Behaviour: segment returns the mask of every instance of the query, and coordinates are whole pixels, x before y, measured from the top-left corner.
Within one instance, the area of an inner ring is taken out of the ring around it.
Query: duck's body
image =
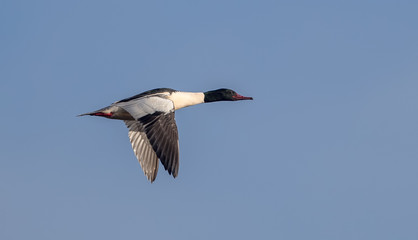
[[[155,179],[158,171],[158,158],[160,160],[167,171],[175,177],[177,176],[179,167],[179,156],[178,133],[174,115],[174,111],[185,107],[207,102],[222,101],[251,100],[251,97],[244,97],[228,89],[222,89],[206,92],[182,92],[167,88],[160,88],[152,90],[115,102],[109,106],[96,111],[80,115],[81,116],[87,115],[104,117],[114,119],[123,120],[129,129],[129,135],[135,155],[138,159],[145,174],[152,183]]]

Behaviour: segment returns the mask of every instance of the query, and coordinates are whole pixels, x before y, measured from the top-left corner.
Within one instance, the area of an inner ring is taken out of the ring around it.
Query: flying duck
[[[174,178],[178,175],[179,165],[179,149],[178,132],[175,120],[175,110],[194,105],[211,102],[222,101],[252,100],[252,97],[244,97],[229,89],[221,89],[205,92],[186,92],[178,91],[168,88],[159,88],[148,91],[139,94],[116,102],[107,107],[91,112],[79,115],[83,116],[87,115],[105,117],[105,118],[123,120],[129,130],[129,136],[132,147],[145,175],[150,182],[154,181],[158,171],[159,159],[164,167]]]

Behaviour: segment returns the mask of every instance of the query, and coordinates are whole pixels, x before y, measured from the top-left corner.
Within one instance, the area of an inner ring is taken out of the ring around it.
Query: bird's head
[[[221,89],[205,92],[204,95],[205,95],[204,102],[226,101],[230,101],[247,100],[253,100],[253,98],[251,97],[247,97],[237,94],[235,91],[228,89],[223,88]]]

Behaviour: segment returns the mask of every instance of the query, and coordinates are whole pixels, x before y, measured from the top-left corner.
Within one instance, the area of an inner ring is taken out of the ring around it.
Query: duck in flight
[[[159,159],[164,167],[174,178],[178,175],[179,165],[179,149],[178,132],[175,120],[175,110],[202,103],[206,103],[220,101],[252,100],[252,97],[244,97],[229,89],[221,89],[205,92],[182,92],[167,88],[160,88],[147,91],[139,94],[116,102],[107,107],[91,112],[79,115],[83,116],[87,115],[105,117],[105,118],[123,120],[129,130],[129,137],[135,154],[148,180],[152,182],[155,180],[158,171]]]

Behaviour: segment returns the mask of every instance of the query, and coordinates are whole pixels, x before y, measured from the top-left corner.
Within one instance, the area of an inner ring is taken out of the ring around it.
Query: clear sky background
[[[0,98],[2,103],[0,133],[0,239],[289,239],[418,239],[418,1],[30,1],[2,0],[0,4]],[[180,169],[178,178],[174,179],[161,169],[153,185],[147,181],[132,151],[123,122],[91,117],[76,118],[78,114],[98,109],[123,98],[157,87],[168,87],[185,91],[206,91],[224,87],[233,89],[242,95],[254,97],[254,101],[212,103],[183,109],[176,113],[180,139]]]

